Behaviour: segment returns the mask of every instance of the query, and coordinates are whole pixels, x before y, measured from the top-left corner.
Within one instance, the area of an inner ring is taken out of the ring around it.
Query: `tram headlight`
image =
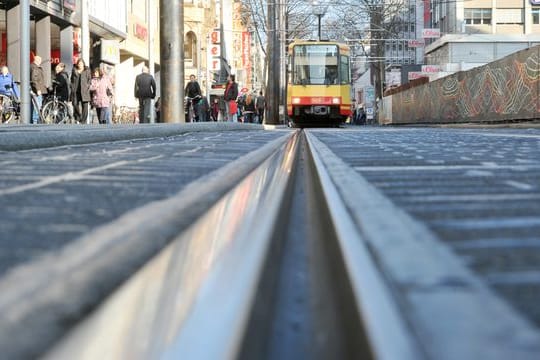
[[[300,102],[301,99],[298,97],[292,97],[292,104],[300,104],[301,100]]]
[[[332,104],[337,105],[339,105],[341,102],[341,98],[339,97],[333,97],[332,100]]]

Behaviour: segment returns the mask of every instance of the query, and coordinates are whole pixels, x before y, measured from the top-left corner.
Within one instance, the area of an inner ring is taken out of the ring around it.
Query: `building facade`
[[[468,70],[502,58],[517,51],[533,46],[540,43],[540,3],[536,0],[473,0],[465,2],[449,2],[441,0],[435,0],[431,5],[431,10],[429,20],[431,27],[440,29],[442,36],[426,46],[425,51],[425,64],[440,66],[440,73],[430,75],[431,80],[458,71]]]

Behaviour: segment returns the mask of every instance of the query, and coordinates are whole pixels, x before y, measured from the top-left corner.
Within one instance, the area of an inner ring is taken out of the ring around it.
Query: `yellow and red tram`
[[[330,41],[295,41],[289,45],[289,56],[287,98],[287,110],[289,119],[296,125],[308,124],[313,125],[337,125],[344,122],[351,114],[351,85],[350,62],[350,49],[347,45]]]

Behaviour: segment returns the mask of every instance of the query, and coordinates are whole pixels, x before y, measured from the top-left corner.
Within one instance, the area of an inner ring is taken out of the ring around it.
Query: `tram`
[[[331,41],[294,41],[289,46],[289,56],[287,90],[287,110],[288,116],[294,126],[313,125],[338,125],[344,122],[351,114],[351,85],[350,62],[350,49],[347,45]]]

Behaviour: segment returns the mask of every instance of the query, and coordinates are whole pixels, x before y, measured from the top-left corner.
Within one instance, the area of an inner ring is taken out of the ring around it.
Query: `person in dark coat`
[[[73,103],[75,120],[81,123],[86,123],[88,119],[89,109],[89,103],[91,100],[90,88],[92,75],[90,70],[86,65],[83,59],[79,58],[74,67],[71,76],[71,99]]]
[[[152,108],[151,100],[155,98],[156,94],[156,85],[155,81],[153,77],[149,72],[149,68],[143,65],[142,73],[137,76],[135,80],[134,95],[139,101],[139,123],[149,123],[151,114]]]
[[[54,85],[56,91],[56,95],[61,101],[68,102],[70,99],[70,82],[68,73],[65,70],[65,63],[58,63],[55,68],[55,77],[53,85]]]
[[[32,102],[32,123],[38,123],[39,117],[39,112],[41,109],[43,99],[43,95],[47,92],[47,87],[45,81],[45,77],[43,69],[41,65],[42,60],[41,57],[36,55],[32,64],[30,68],[30,82],[32,93],[31,95],[33,96],[37,105],[37,109]]]
[[[228,77],[228,82],[224,94],[224,98],[227,108],[227,117],[228,121],[237,122],[237,116],[236,111],[231,111],[231,107],[235,108],[236,106],[236,100],[238,96],[238,85],[235,81],[235,75],[231,74]],[[235,102],[234,105],[230,102]]]

